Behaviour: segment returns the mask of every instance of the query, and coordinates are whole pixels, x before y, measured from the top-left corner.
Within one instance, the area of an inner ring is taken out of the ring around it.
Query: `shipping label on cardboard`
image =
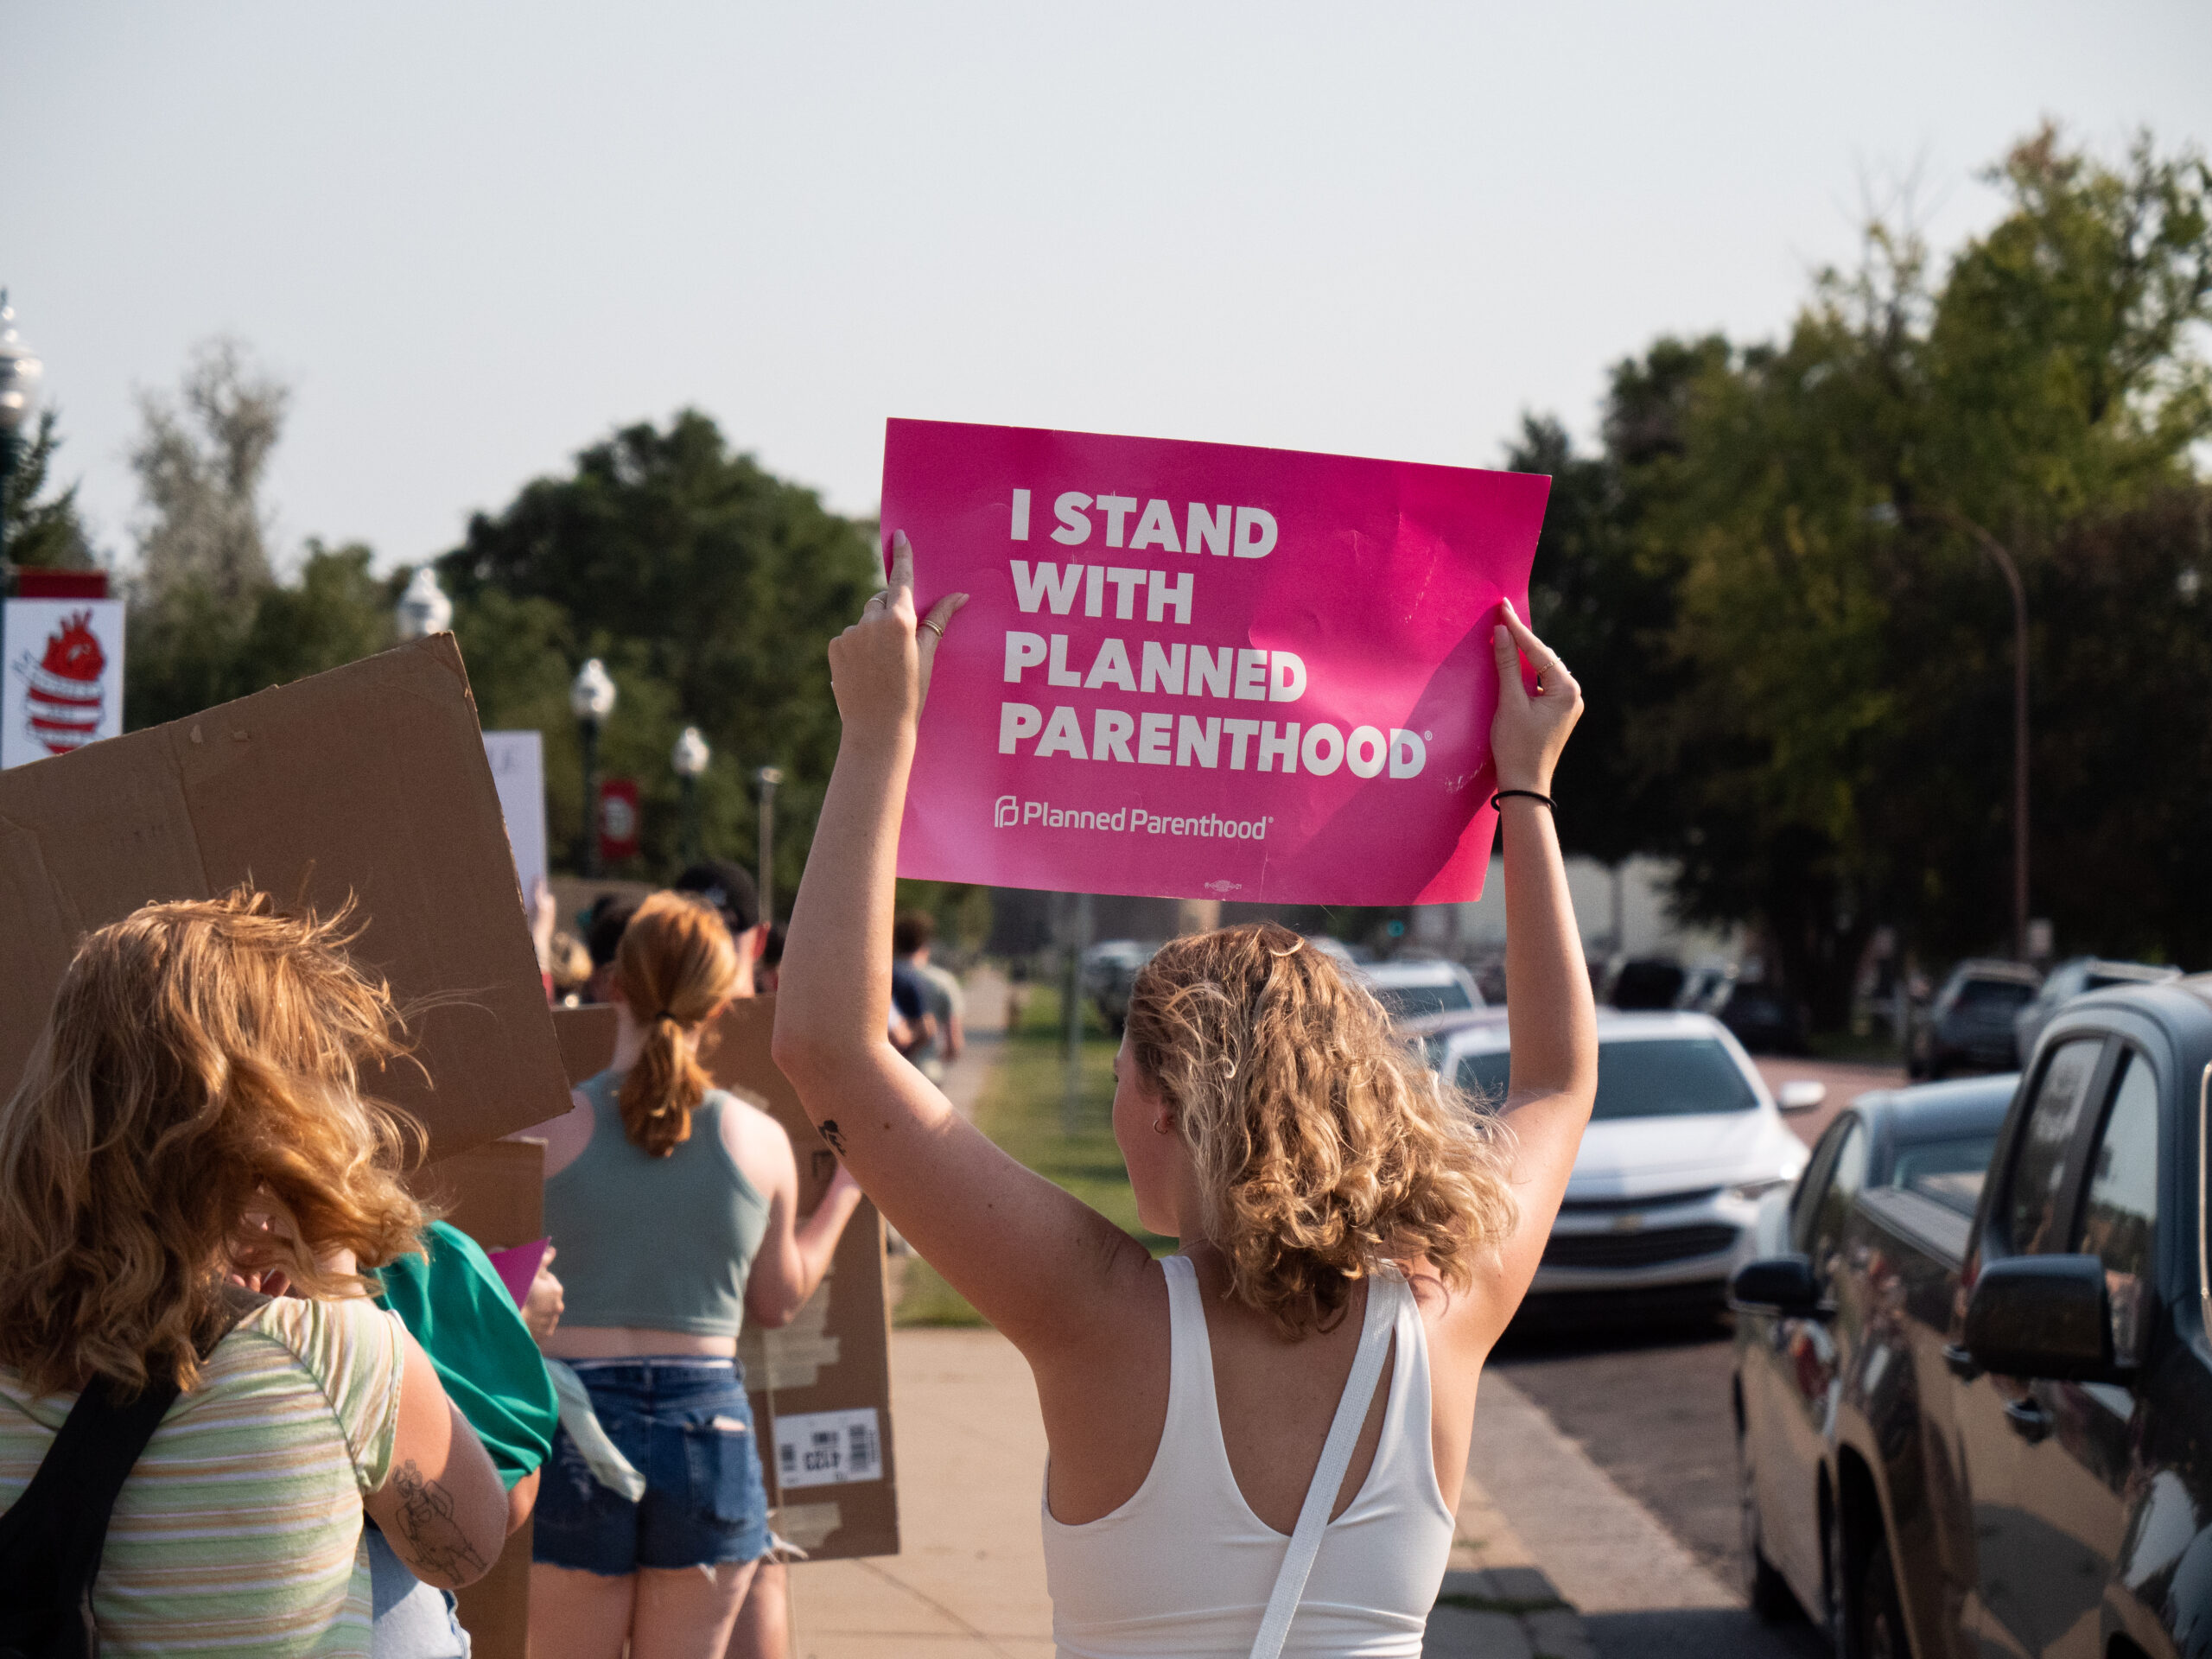
[[[1521,610],[1549,482],[1539,476],[1236,447],[897,419],[888,423],[880,520],[913,543],[920,605],[959,590],[972,597],[938,647],[899,844],[901,876],[1059,890],[1274,902],[1386,905],[1471,900],[1479,896],[1494,836],[1489,731],[1499,688],[1491,632],[1507,598]]]
[[[776,1467],[779,1485],[787,1491],[805,1487],[880,1480],[883,1476],[879,1415],[873,1408],[778,1416],[774,1425]]]

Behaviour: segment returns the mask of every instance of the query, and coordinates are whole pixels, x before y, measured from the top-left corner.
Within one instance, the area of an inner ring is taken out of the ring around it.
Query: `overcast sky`
[[[41,353],[99,543],[128,556],[136,497],[126,461],[138,390],[173,385],[194,341],[232,334],[296,391],[270,493],[281,541],[366,539],[389,565],[450,548],[467,522],[613,426],[697,404],[766,465],[851,512],[874,510],[887,415],[1024,423],[1494,466],[1523,410],[1555,410],[1588,433],[1607,365],[1663,331],[1768,334],[1785,326],[1818,264],[1851,258],[1864,195],[1917,174],[1920,207],[1939,246],[1988,223],[1997,200],[1974,175],[2047,113],[2113,154],[2145,123],[2168,145],[2212,140],[2212,8],[2200,0],[1996,4],[290,4],[0,1],[0,276]]]

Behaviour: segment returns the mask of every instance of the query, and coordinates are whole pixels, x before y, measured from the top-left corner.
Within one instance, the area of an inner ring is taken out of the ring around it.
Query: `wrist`
[[[1502,771],[1497,774],[1495,790],[1498,791],[1530,791],[1547,797],[1552,796],[1552,779],[1548,771],[1526,772]]]

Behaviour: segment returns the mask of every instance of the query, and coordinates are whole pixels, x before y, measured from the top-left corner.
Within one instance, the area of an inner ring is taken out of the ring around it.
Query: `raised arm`
[[[1592,1108],[1598,1074],[1593,1001],[1551,808],[1525,794],[1507,794],[1499,801],[1507,912],[1506,971],[1510,1069],[1505,1113],[1516,1141],[1515,1195],[1520,1209],[1516,1230],[1502,1254],[1507,1317],[1532,1280],[1561,1200]],[[1582,708],[1581,690],[1564,665],[1506,605],[1494,639],[1502,687],[1491,736],[1498,791],[1549,796],[1554,767]],[[1519,661],[1523,654],[1538,671],[1535,695],[1523,684]]]
[[[798,1194],[796,1160],[789,1138],[781,1126],[764,1114],[749,1109],[741,1116],[726,1111],[724,1122],[738,1117],[737,1146],[731,1148],[741,1166],[768,1198],[771,1212],[767,1229],[750,1269],[746,1291],[747,1313],[760,1325],[776,1328],[786,1325],[813,1294],[828,1270],[844,1230],[860,1205],[861,1192],[849,1171],[840,1166],[816,1209],[801,1220],[797,1214]]]
[[[815,1122],[879,1209],[950,1284],[1033,1359],[1092,1332],[1116,1264],[1145,1253],[1126,1233],[1001,1152],[960,1116],[939,1090],[895,1052],[888,1037],[897,839],[918,726],[937,642],[966,596],[940,599],[918,626],[910,545],[897,535],[890,586],[829,649],[834,688],[842,723],[839,752],[791,917],[779,994],[772,1052]]]

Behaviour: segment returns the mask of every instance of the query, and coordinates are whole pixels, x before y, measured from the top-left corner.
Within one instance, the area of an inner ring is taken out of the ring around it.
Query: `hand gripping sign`
[[[882,523],[911,537],[922,604],[958,589],[973,595],[938,650],[902,829],[900,875],[1065,891],[1281,902],[1376,905],[1470,900],[1480,895],[1495,830],[1489,729],[1499,689],[1490,632],[1503,598],[1521,610],[1549,482],[1543,477],[1219,445],[893,419],[887,437]]]

